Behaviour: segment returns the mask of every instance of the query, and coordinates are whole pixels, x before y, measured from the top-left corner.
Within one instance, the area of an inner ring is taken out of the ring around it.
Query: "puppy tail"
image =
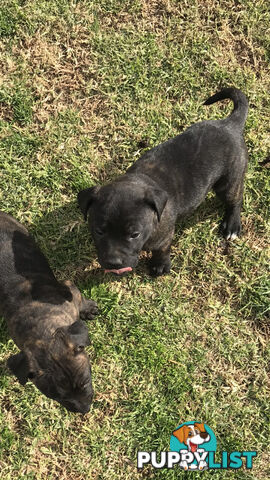
[[[204,105],[209,105],[214,103],[220,100],[227,99],[231,99],[234,104],[234,109],[228,118],[232,122],[243,130],[247,116],[248,112],[248,101],[246,96],[241,90],[234,88],[224,88],[219,92],[208,98],[204,103]]]

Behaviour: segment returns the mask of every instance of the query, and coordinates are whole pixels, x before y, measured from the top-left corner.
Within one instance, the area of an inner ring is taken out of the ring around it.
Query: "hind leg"
[[[221,224],[221,232],[226,240],[233,240],[239,236],[241,231],[241,219],[240,214],[243,201],[243,191],[244,171],[241,176],[237,176],[233,178],[233,175],[228,176],[227,178],[223,178],[215,185],[214,189],[217,195],[225,204],[225,214]]]

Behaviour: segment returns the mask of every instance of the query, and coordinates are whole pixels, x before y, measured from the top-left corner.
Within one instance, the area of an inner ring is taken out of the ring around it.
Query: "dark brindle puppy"
[[[21,352],[8,358],[8,365],[23,386],[29,378],[42,393],[64,405],[70,411],[85,413],[89,411],[93,393],[89,360],[84,348],[89,342],[88,332],[86,326],[79,318],[80,314],[91,319],[97,312],[95,301],[83,299],[78,289],[69,282],[59,283],[50,268],[46,259],[24,227],[12,217],[0,211],[0,314],[6,318],[10,335]]]
[[[105,269],[119,274],[131,270],[137,265],[139,252],[143,249],[152,251],[151,268],[152,274],[159,275],[170,272],[170,248],[177,217],[191,213],[203,200],[212,188],[225,204],[225,216],[222,223],[222,229],[224,237],[232,240],[239,235],[241,228],[240,213],[243,194],[243,184],[248,156],[243,137],[243,130],[248,110],[248,103],[245,95],[239,89],[227,88],[209,98],[204,104],[208,105],[229,97],[234,103],[234,109],[228,118],[215,121],[211,120],[197,123],[188,128],[184,133],[159,145],[143,155],[125,174],[106,186],[88,188],[78,194],[79,205],[85,217],[89,214],[89,225],[97,248],[100,265]]]

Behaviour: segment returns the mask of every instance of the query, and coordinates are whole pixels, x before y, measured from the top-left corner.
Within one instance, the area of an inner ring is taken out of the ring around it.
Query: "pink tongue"
[[[193,442],[190,442],[191,452],[194,453],[197,449],[197,445],[192,443]]]
[[[123,267],[125,268],[117,269],[105,269],[105,273],[109,273],[110,272],[114,273],[118,275],[120,275],[125,272],[129,272],[132,271],[132,267]]]

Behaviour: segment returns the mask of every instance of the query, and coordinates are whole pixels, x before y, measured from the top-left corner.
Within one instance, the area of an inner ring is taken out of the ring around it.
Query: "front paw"
[[[241,232],[241,222],[239,217],[236,217],[232,216],[228,218],[224,218],[221,225],[221,232],[223,236],[226,240],[230,240],[232,241],[239,237]]]
[[[150,272],[151,276],[157,277],[158,276],[165,275],[170,273],[170,267],[171,265],[170,260],[165,260],[167,261],[159,261],[161,262],[155,261],[151,261],[150,264]]]
[[[83,320],[90,320],[94,318],[99,312],[97,304],[95,301],[86,299],[83,299],[83,303],[81,308],[80,311],[80,318]]]

